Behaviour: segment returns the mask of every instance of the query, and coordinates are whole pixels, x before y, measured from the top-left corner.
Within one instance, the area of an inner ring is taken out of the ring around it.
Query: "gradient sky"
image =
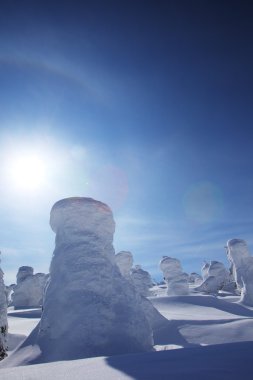
[[[1,216],[0,220],[2,263],[6,283],[14,282],[18,266],[31,264],[36,272],[48,270],[54,246],[54,235],[48,224],[51,207],[59,199],[71,196],[89,196],[104,202],[112,208],[116,223],[115,250],[129,250],[134,254],[135,263],[150,271],[156,279],[162,278],[157,264],[163,255],[180,258],[185,272],[199,271],[204,260],[219,260],[227,264],[224,247],[228,239],[236,237],[245,239],[253,250],[253,180],[252,175],[253,153],[252,103],[253,97],[253,5],[248,1],[196,0],[158,1],[125,0],[115,1],[43,1],[10,0],[1,2],[0,19],[0,206]],[[45,175],[39,186],[33,188],[31,179],[26,183],[14,183],[10,177],[11,161],[22,162],[22,157],[36,155],[43,161]]]

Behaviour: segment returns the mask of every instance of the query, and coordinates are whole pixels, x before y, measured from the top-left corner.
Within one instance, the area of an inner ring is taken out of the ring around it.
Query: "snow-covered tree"
[[[0,360],[7,356],[7,334],[8,330],[7,317],[7,301],[6,297],[5,288],[3,277],[3,272],[1,268],[0,269]]]
[[[251,257],[250,256],[247,244],[244,240],[240,239],[232,239],[227,242],[227,257],[231,265],[231,270],[234,278],[236,282],[237,286],[240,291],[243,287],[243,284],[242,275],[244,271],[245,263],[245,258]]]
[[[232,265],[232,271],[238,288],[241,292],[241,302],[249,306],[253,306],[253,257],[250,256],[247,244],[244,240],[240,239],[232,239],[227,242],[227,255],[229,260]]]
[[[145,351],[151,350],[153,342],[152,331],[140,304],[140,297],[129,283],[120,273],[115,261],[115,255],[113,245],[113,236],[115,228],[112,212],[108,206],[90,198],[76,198],[62,199],[54,205],[51,212],[50,224],[56,235],[56,244],[50,268],[50,277],[46,289],[40,326],[36,340],[36,344],[40,347],[41,353],[38,362],[73,359],[95,356]]]
[[[168,256],[164,256],[161,260],[159,265],[164,277],[167,284],[167,294],[171,296],[174,295],[186,295],[189,293],[188,274],[187,274],[182,271],[182,267],[180,262],[178,259],[169,257]]]
[[[191,272],[193,273],[190,273],[188,280],[189,284],[194,284],[196,285],[202,283],[203,281],[202,276],[195,272]]]
[[[201,269],[202,277],[204,282],[207,278],[208,276],[209,266],[210,268],[210,263],[206,262],[204,262],[204,264]]]
[[[128,278],[126,279],[130,280],[130,271],[133,265],[133,256],[131,252],[127,251],[119,251],[115,256],[116,263],[123,277]]]
[[[150,289],[153,285],[153,282],[151,276],[148,271],[143,270],[140,265],[136,265],[135,268],[132,268],[131,273],[131,279],[136,290],[139,294],[145,297],[151,296]]]
[[[16,276],[16,281],[18,286],[21,282],[22,282],[27,278],[33,275],[34,274],[34,270],[33,267],[27,266],[21,266],[18,270],[18,272]]]
[[[136,292],[140,295],[140,304],[149,323],[153,330],[153,331],[164,322],[164,318],[155,308],[152,304],[146,297],[152,295],[150,289],[153,285],[153,283],[150,274],[142,269],[140,265],[136,265],[135,268],[132,268],[133,264],[133,256],[131,252],[127,251],[121,251],[115,255],[116,263],[123,277],[128,280],[128,286],[134,288]]]
[[[211,261],[210,263],[206,263],[205,266],[205,271],[202,270],[202,273],[204,273],[204,278],[205,278],[202,284],[195,288],[195,290],[208,293],[216,293],[224,287],[224,285],[228,283],[229,279],[229,273],[226,269],[223,263],[216,261]]]
[[[19,268],[17,275],[17,285],[13,288],[12,301],[12,305],[16,308],[38,307],[42,306],[43,292],[46,280],[46,275],[43,273],[39,273],[33,274],[34,271],[32,267],[27,266],[23,266]]]

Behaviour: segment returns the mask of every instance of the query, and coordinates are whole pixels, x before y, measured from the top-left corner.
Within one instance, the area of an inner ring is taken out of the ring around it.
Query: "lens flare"
[[[46,175],[46,165],[43,158],[33,153],[28,153],[26,154],[17,155],[10,159],[7,169],[9,179],[12,187],[18,190],[36,190],[45,183]]]

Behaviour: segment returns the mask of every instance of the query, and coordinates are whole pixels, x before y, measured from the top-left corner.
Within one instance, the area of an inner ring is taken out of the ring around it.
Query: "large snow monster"
[[[227,256],[232,266],[232,272],[236,282],[238,288],[241,293],[241,302],[249,306],[253,306],[253,257],[250,256],[247,244],[244,240],[240,239],[232,239],[227,242]]]
[[[34,363],[67,360],[89,357],[148,351],[152,350],[153,340],[152,331],[140,304],[140,297],[122,276],[115,262],[115,255],[113,245],[113,236],[115,228],[115,223],[110,208],[105,204],[90,198],[74,197],[58,201],[52,208],[50,218],[50,225],[56,234],[55,247],[50,268],[50,276],[46,288],[40,325],[31,334],[23,344],[23,348],[29,344],[37,345],[41,353],[31,362]]]

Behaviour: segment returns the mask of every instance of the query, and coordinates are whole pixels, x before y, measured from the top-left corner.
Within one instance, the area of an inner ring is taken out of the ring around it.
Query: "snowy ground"
[[[162,379],[204,379],[253,379],[252,355],[253,351],[253,308],[244,307],[238,303],[238,297],[231,296],[224,294],[217,297],[194,294],[187,296],[168,297],[163,295],[163,289],[158,289],[159,296],[151,298],[152,303],[168,321],[155,332],[155,347],[158,352],[144,354],[124,355],[105,358],[95,358],[11,368],[3,368],[22,364],[22,360],[27,356],[34,354],[34,347],[27,347],[24,357],[15,362],[12,361],[11,355],[1,363],[0,380],[29,379],[73,379],[108,379],[112,380],[135,379],[141,380]],[[11,350],[23,340],[36,325],[40,317],[40,310],[24,310],[14,311],[9,309],[10,346]]]

